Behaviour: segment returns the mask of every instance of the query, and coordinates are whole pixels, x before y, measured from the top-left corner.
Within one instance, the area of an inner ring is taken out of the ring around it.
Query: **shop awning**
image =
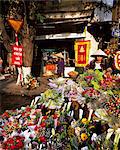
[[[52,39],[62,39],[75,38],[75,39],[78,38],[85,38],[85,32],[81,33],[68,33],[54,34],[46,35],[36,36],[35,40],[39,40]]]

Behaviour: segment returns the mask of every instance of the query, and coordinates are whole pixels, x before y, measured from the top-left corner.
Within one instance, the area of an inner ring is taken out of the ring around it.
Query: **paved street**
[[[20,108],[21,106],[25,106],[29,104],[30,104],[31,100],[36,96],[41,94],[40,93],[44,92],[48,87],[47,82],[48,84],[48,78],[44,77],[40,78],[40,86],[38,88],[31,90],[29,90],[25,87],[27,86],[22,87],[19,85],[18,87],[16,84],[16,78],[10,77],[9,78],[4,80],[0,80],[0,113],[7,109],[11,109]]]

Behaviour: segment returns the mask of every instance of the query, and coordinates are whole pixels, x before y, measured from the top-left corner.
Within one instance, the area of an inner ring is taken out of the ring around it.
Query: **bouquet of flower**
[[[103,78],[103,73],[102,73],[98,70],[93,71],[95,70],[88,70],[82,74],[78,77],[77,82],[85,89],[88,87],[92,87],[97,90],[99,90],[100,86],[100,82]]]
[[[72,123],[71,121],[71,128],[75,129],[74,130],[74,135],[72,139],[71,138],[72,143],[76,145],[73,145],[78,148],[76,149],[79,149],[87,147],[87,149],[97,149],[98,147],[98,150],[101,146],[101,141],[99,136],[97,132],[96,131],[96,122],[93,122],[91,119],[91,121],[85,118],[82,118],[82,119],[75,121],[75,119]],[[73,142],[74,140],[74,143]]]
[[[20,136],[15,136],[8,138],[3,144],[5,149],[10,150],[20,149],[24,148],[24,137]]]
[[[107,94],[114,95],[119,95],[120,97],[120,78],[117,76],[115,76],[107,73],[110,73],[108,71],[104,73],[103,78],[100,83],[100,86],[101,90],[107,91],[109,93]]]
[[[54,89],[50,89],[46,90],[43,94],[42,92],[41,96],[38,101],[38,105],[42,104],[46,106],[44,107],[50,108],[48,109],[53,109],[60,108],[64,101],[64,99],[62,99],[62,94],[56,90]]]
[[[35,78],[31,76],[27,76],[27,89],[32,90],[38,87],[39,87],[39,83],[36,78]]]
[[[88,88],[86,89],[82,92],[82,96],[86,98],[86,103],[94,101],[97,99],[99,99],[97,98],[101,95],[100,94],[98,91],[91,87],[92,88]]]

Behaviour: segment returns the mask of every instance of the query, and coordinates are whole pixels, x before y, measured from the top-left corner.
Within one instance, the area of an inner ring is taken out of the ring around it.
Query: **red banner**
[[[75,44],[75,66],[78,67],[84,67],[88,64],[89,58],[89,53],[90,45],[90,41],[76,41]]]
[[[22,64],[23,48],[22,46],[13,45],[12,48],[12,64],[14,65],[21,66]]]

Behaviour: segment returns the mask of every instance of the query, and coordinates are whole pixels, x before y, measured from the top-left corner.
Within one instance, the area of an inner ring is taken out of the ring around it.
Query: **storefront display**
[[[50,76],[55,74],[56,68],[56,57],[53,57],[52,53],[53,54],[54,54],[56,50],[54,49],[42,49],[43,55],[44,67],[43,65],[44,71],[43,72],[43,76]]]

